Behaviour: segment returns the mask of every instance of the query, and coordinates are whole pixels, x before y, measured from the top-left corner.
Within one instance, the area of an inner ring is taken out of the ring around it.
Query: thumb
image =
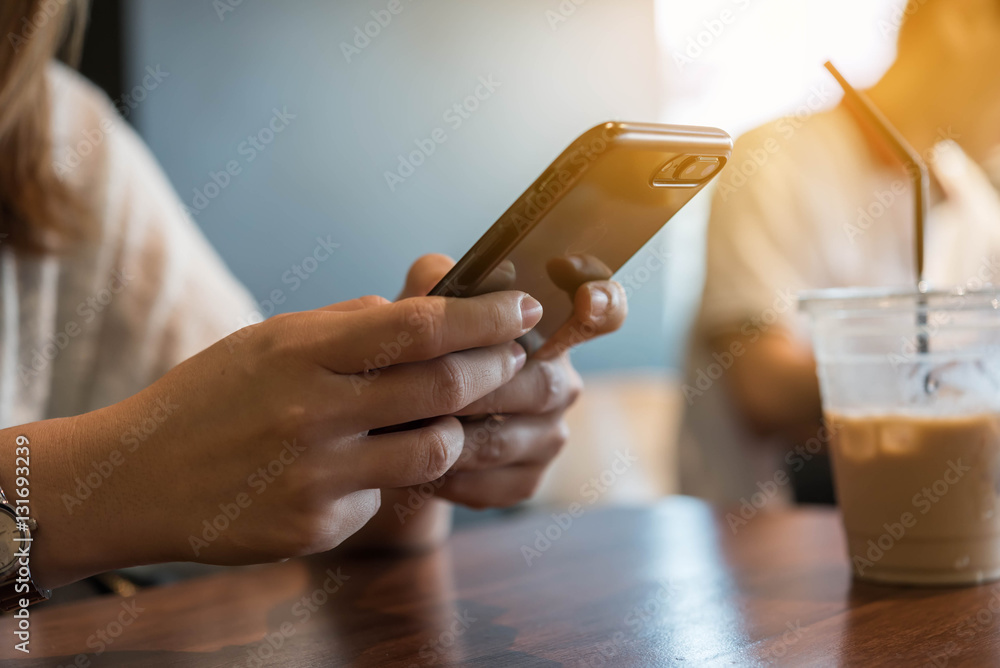
[[[449,257],[441,254],[431,254],[420,257],[411,267],[407,275],[404,288],[397,299],[403,299],[422,296],[426,296],[430,291],[447,273],[454,266],[455,261]]]

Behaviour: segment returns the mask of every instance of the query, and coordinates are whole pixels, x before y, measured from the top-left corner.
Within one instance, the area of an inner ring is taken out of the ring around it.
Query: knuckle
[[[553,458],[564,448],[570,437],[570,429],[568,423],[563,419],[559,419],[554,427],[550,442],[551,444],[550,457]]]
[[[263,322],[253,326],[251,356],[260,362],[272,361],[276,359],[286,359],[291,355],[299,354],[302,348],[302,326],[307,315],[302,313],[287,313],[275,315]]]
[[[503,352],[501,358],[501,378],[503,379],[501,384],[505,384],[517,376],[521,369],[518,368],[517,356],[508,352]]]
[[[614,316],[615,330],[619,329],[624,323],[628,316],[628,300],[626,292],[624,288],[619,282],[612,281],[613,291],[610,308]]]
[[[490,435],[480,449],[481,454],[480,459],[484,464],[491,465],[496,465],[502,463],[505,459],[505,454],[507,450],[505,439],[496,433],[495,435]]]
[[[563,397],[563,391],[565,384],[565,377],[552,361],[541,361],[538,366],[538,404],[541,412],[548,412],[558,407]]]
[[[484,468],[503,462],[504,454],[507,449],[504,437],[500,432],[491,433],[486,427],[481,425],[473,431],[470,441],[466,443],[466,449],[474,453],[475,461]]]
[[[573,366],[567,362],[568,370],[568,380],[567,407],[573,405],[579,398],[584,388],[584,383],[582,378],[578,371]]]
[[[449,442],[447,434],[441,428],[426,428],[418,435],[418,451],[423,457],[422,468],[428,480],[434,480],[445,474],[451,465],[451,460]]]
[[[294,330],[301,319],[302,313],[283,313],[272,316],[261,325],[269,329],[273,335],[278,336],[282,334],[286,334]]]
[[[500,340],[504,337],[511,334],[510,319],[510,315],[511,310],[504,299],[494,299],[489,302],[487,316],[484,320],[484,333],[489,335],[494,340]]]
[[[433,383],[430,395],[432,400],[434,409],[441,411],[441,414],[450,414],[460,410],[470,403],[468,399],[470,393],[468,376],[461,363],[453,356],[449,355],[441,358],[436,362],[436,369],[433,375]]]
[[[304,405],[297,403],[289,403],[285,404],[277,404],[271,408],[269,417],[270,429],[275,435],[284,438],[296,439],[304,436],[305,429],[309,426],[311,411]]]
[[[363,308],[371,308],[385,305],[390,303],[390,301],[383,297],[375,295],[366,295],[358,299]]]
[[[423,298],[403,301],[401,330],[412,332],[416,354],[426,358],[437,355],[443,345],[445,327],[444,323],[445,309],[445,300],[438,298]]]
[[[281,332],[284,328],[282,324],[286,322],[286,315],[278,315],[258,324],[251,326],[248,330],[252,338],[254,353],[260,356],[266,355],[276,350],[280,347],[281,339]]]

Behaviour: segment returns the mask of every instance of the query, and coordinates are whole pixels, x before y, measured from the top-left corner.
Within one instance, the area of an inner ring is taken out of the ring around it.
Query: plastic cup
[[[1000,295],[996,290],[917,293],[850,289],[811,292],[800,295],[800,309],[810,315],[836,491],[846,533],[849,555],[855,576],[865,580],[914,585],[974,584],[1000,578]]]

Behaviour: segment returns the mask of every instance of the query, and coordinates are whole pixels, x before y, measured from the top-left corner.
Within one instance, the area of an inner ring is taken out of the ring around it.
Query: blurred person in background
[[[233,333],[258,307],[225,267],[185,211],[151,154],[102,93],[71,69],[52,61],[57,48],[78,50],[87,9],[83,1],[8,0],[0,9],[0,157],[0,484],[10,498],[18,475],[30,479],[30,511],[38,526],[30,556],[31,574],[38,588],[51,588],[115,568],[172,561],[230,564],[262,562],[331,549],[365,526],[352,540],[355,546],[416,549],[437,545],[449,532],[451,502],[477,507],[508,506],[528,497],[567,436],[562,414],[579,392],[580,380],[565,353],[529,361],[515,340],[539,322],[542,307],[528,295],[509,291],[463,300],[423,297],[454,263],[440,255],[421,258],[409,272],[400,302],[366,297],[304,313],[284,314]],[[627,306],[619,285],[599,280],[577,290],[574,331],[605,333],[620,326]],[[30,450],[30,468],[15,473],[15,457]]]
[[[903,167],[858,111],[845,103],[805,119],[787,117],[751,131],[738,140],[732,160],[719,179],[709,222],[706,279],[684,391],[688,406],[679,459],[682,492],[730,504],[795,498],[798,502],[832,503],[833,495],[815,364],[806,330],[796,312],[796,293],[808,289],[866,286],[914,289],[915,283],[913,192]],[[1000,3],[996,0],[923,0],[908,3],[894,64],[867,94],[930,165],[932,179],[931,206],[926,235],[926,277],[936,289],[974,288],[997,280],[1000,263],[1000,199],[981,167],[1000,143]]]

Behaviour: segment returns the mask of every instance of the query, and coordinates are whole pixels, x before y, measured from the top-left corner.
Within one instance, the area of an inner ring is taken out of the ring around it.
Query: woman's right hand
[[[185,560],[221,564],[253,563],[319,552],[335,547],[372,517],[380,505],[379,489],[417,485],[437,479],[454,464],[463,447],[463,425],[451,415],[508,382],[525,363],[524,351],[513,341],[538,323],[542,309],[535,300],[520,292],[501,292],[469,299],[417,298],[394,303],[372,296],[315,311],[278,316],[238,332],[178,366],[144,391],[116,405],[77,417],[34,423],[0,432],[0,481],[7,490],[13,481],[15,437],[22,434],[31,439],[31,510],[39,525],[31,555],[32,571],[40,585],[52,588],[104,570],[138,564]],[[369,436],[369,430],[432,418],[419,429]]]

